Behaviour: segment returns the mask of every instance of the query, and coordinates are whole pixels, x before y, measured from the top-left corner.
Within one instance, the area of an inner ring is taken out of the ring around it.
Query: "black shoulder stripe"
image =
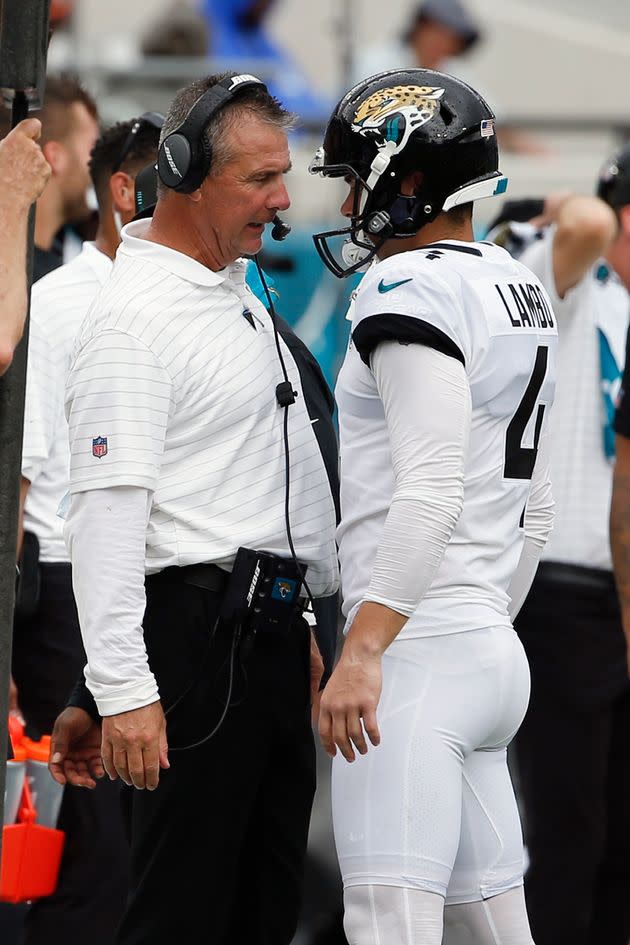
[[[423,250],[428,249],[430,250],[435,249],[450,250],[480,257],[483,257],[482,251],[477,248],[465,245],[454,245],[445,243],[441,243],[436,243],[430,244],[422,247]]]
[[[391,313],[379,313],[363,320],[353,331],[352,340],[364,363],[369,366],[370,355],[379,343],[385,341],[397,341],[404,344],[416,343],[430,347],[465,364],[463,353],[456,343],[445,333],[430,323],[411,316]]]

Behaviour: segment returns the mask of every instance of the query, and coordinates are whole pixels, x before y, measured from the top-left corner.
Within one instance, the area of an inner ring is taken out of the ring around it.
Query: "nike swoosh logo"
[[[400,286],[412,281],[412,278],[406,279],[387,284],[382,279],[379,283],[378,288],[379,293],[383,294],[388,292]]]

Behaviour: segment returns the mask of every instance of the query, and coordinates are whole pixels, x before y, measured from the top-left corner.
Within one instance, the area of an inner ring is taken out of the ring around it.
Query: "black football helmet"
[[[626,143],[621,149],[608,159],[601,172],[597,184],[596,195],[615,209],[619,208],[630,203],[630,143]]]
[[[480,198],[505,193],[508,181],[499,170],[494,115],[482,96],[460,79],[425,68],[381,72],[358,83],[341,99],[330,117],[323,142],[309,168],[312,173],[345,178],[354,185],[354,204],[349,227],[318,233],[313,237],[318,253],[327,267],[339,278],[364,269],[387,239],[411,237],[441,212]],[[401,182],[412,171],[423,171],[423,178],[414,195],[401,195]],[[346,236],[341,252],[343,266],[331,246],[332,239]]]

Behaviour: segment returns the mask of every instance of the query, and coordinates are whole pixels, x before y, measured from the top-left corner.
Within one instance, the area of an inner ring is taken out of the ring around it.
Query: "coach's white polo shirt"
[[[47,563],[69,561],[63,534],[63,522],[57,515],[59,503],[68,490],[69,462],[68,428],[64,412],[64,390],[74,338],[82,321],[104,282],[108,279],[113,262],[91,242],[85,242],[80,253],[69,262],[40,279],[32,288],[22,463],[22,475],[30,481],[24,512],[24,529],[37,535],[40,547],[40,560]]]
[[[271,318],[245,283],[245,259],[215,273],[189,256],[141,238],[150,221],[140,221],[125,227],[111,277],[83,324],[76,340],[66,392],[71,454],[70,489],[74,493],[120,485],[145,487],[153,495],[146,539],[146,571],[151,574],[169,566],[211,562],[230,569],[240,545],[286,556],[290,554],[285,525],[285,455],[283,437],[284,410],[277,405],[275,389],[283,380]],[[287,409],[290,462],[290,523],[296,553],[308,566],[309,586],[316,596],[331,594],[338,584],[334,506],[325,468],[306,408],[297,367],[285,343],[279,342],[292,386],[298,393],[296,403]]]

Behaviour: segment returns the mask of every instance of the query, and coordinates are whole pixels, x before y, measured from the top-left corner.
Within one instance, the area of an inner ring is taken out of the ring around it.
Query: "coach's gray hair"
[[[251,85],[240,91],[236,100],[221,107],[211,119],[204,133],[212,152],[212,158],[209,176],[216,173],[233,157],[228,134],[229,130],[245,117],[252,117],[279,130],[287,132],[296,126],[297,118],[283,107],[280,102],[263,87]],[[209,88],[234,73],[228,73],[209,76],[194,82],[177,92],[170,105],[160,135],[160,144],[172,133],[180,127],[194,104]],[[170,190],[159,180],[158,185],[158,194],[162,196]]]

